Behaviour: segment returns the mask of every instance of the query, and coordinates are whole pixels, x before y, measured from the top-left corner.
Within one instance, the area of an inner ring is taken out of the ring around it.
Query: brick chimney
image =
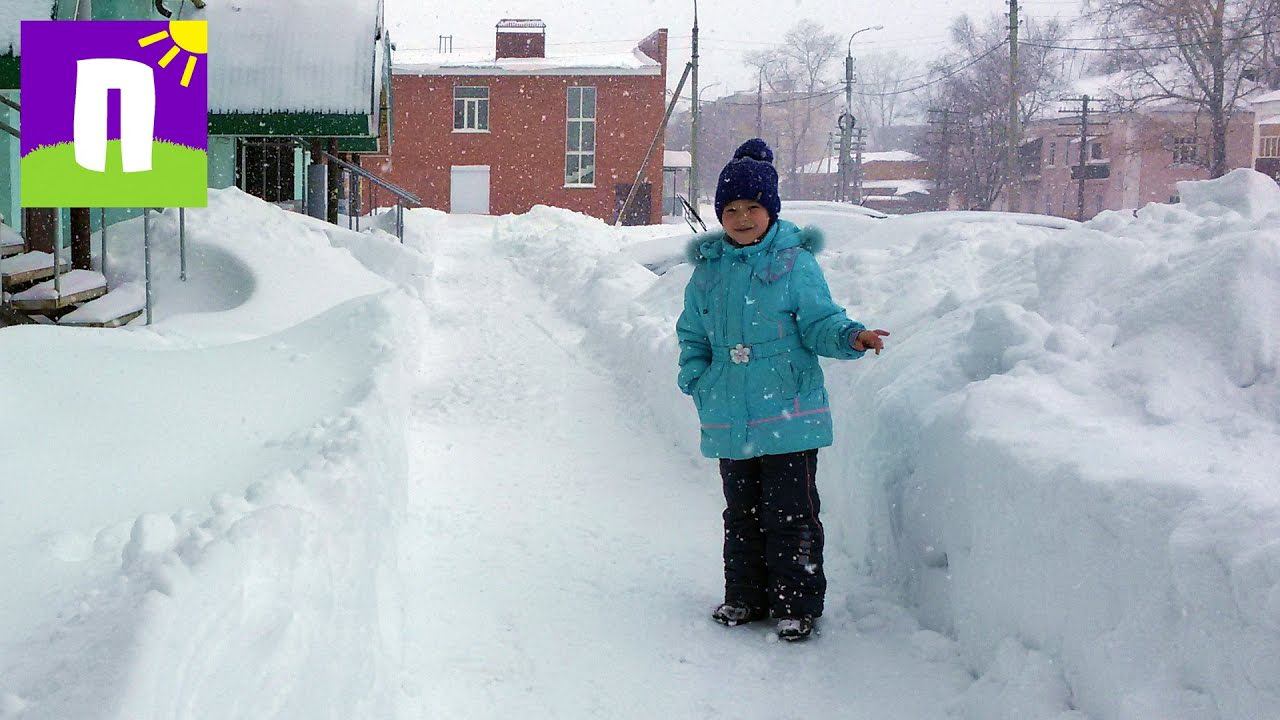
[[[503,19],[496,25],[496,59],[513,58],[545,58],[545,23],[538,19]]]

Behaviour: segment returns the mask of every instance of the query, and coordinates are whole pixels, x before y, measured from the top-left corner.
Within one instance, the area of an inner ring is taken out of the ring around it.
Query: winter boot
[[[712,619],[723,625],[731,627],[763,619],[769,615],[766,610],[739,602],[725,602],[716,607],[712,614]]]
[[[777,627],[777,634],[780,639],[789,642],[802,641],[809,638],[813,629],[813,620],[810,616],[785,617],[779,621]]]

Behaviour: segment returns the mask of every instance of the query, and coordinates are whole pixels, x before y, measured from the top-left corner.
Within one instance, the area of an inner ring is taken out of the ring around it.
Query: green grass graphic
[[[205,151],[159,140],[153,142],[153,168],[150,172],[123,173],[119,139],[107,142],[106,172],[99,173],[85,169],[75,162],[73,144],[69,142],[38,148],[20,159],[21,203],[23,207],[203,207],[207,205],[207,155]]]

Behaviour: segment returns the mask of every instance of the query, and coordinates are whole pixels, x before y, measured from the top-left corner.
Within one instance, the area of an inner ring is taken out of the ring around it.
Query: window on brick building
[[[1173,164],[1199,164],[1200,160],[1199,143],[1196,137],[1191,136],[1173,138]]]
[[[489,131],[489,88],[484,86],[455,86],[454,91],[454,131]]]
[[[565,186],[594,186],[595,182],[596,91],[596,87],[567,87],[567,128],[565,170]]]
[[[1054,166],[1056,163],[1056,141],[1051,141],[1048,146],[1048,155],[1046,165],[1049,166]]]
[[[1089,156],[1091,160],[1102,160],[1104,157],[1102,143],[1099,141],[1095,141],[1089,145]]]
[[[1260,138],[1259,153],[1259,158],[1280,158],[1280,136],[1265,136]]]

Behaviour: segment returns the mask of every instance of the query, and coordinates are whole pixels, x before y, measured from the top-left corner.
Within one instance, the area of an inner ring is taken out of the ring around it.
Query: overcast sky
[[[754,76],[742,66],[742,52],[779,44],[788,27],[806,17],[843,36],[841,57],[849,34],[866,26],[883,25],[884,30],[861,33],[854,42],[852,54],[894,49],[924,60],[944,52],[947,28],[952,17],[966,13],[979,18],[1008,11],[1004,0],[917,0],[860,3],[855,0],[770,0],[735,3],[724,0],[703,0],[698,3],[701,58],[699,73],[704,97],[724,95],[736,90],[754,89]],[[495,24],[504,17],[539,18],[547,24],[547,41],[553,50],[579,49],[585,52],[626,50],[658,27],[667,27],[670,33],[669,58],[669,86],[673,89],[690,55],[693,0],[637,0],[623,3],[606,0],[473,0],[449,2],[424,2],[420,0],[386,0],[387,21],[398,48],[436,48],[438,35],[452,35],[455,52],[493,50]],[[1070,18],[1077,11],[1078,0],[1027,0],[1022,6],[1024,15]],[[832,66],[836,74],[843,75],[843,62]]]

